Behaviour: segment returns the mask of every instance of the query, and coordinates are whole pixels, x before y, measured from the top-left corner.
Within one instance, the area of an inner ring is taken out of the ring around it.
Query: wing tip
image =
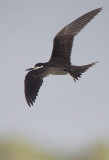
[[[103,10],[103,7],[99,7],[98,10],[101,11]]]
[[[31,108],[32,104],[33,105],[30,100],[26,97],[26,101],[29,107]]]
[[[98,13],[97,14],[103,10],[103,7],[101,7],[94,10]]]

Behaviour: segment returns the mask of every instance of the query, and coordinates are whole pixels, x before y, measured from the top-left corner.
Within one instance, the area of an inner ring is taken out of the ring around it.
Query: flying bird
[[[98,8],[96,9],[91,11],[87,13],[75,20],[71,23],[64,27],[55,37],[53,43],[53,48],[51,56],[49,61],[45,63],[38,63],[32,68],[27,69],[26,71],[29,71],[25,77],[24,86],[25,97],[27,102],[29,106],[33,105],[34,102],[35,104],[36,96],[38,96],[39,88],[41,87],[43,82],[43,78],[51,74],[52,75],[63,75],[68,74],[72,76],[74,80],[74,81],[78,80],[84,72],[89,68],[96,64],[98,62],[96,62],[89,64],[80,66],[76,66],[71,64],[71,54],[72,46],[74,38],[87,24],[88,23],[102,10],[102,8]]]

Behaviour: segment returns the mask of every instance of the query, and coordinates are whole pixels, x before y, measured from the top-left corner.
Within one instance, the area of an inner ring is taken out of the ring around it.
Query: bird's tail
[[[82,73],[83,73],[88,69],[97,63],[98,62],[95,62],[93,63],[81,66],[76,66],[72,65],[72,66],[68,71],[68,72],[74,79],[74,81],[78,80],[78,78],[81,78]]]

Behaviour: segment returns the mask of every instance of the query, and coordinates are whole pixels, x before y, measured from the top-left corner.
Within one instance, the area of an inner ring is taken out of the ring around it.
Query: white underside
[[[52,75],[64,75],[68,74],[74,81],[74,77],[73,77],[67,72],[62,71],[64,72],[58,72],[60,71],[50,74]]]
[[[62,71],[58,71],[51,74],[52,75],[65,75],[69,73],[63,71],[61,72]]]

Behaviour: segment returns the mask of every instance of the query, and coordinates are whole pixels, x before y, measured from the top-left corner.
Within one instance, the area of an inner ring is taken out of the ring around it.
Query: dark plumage
[[[43,82],[43,78],[51,74],[58,75],[70,74],[74,79],[74,81],[78,80],[79,76],[80,78],[82,74],[83,73],[89,68],[93,66],[96,62],[86,65],[81,66],[77,66],[71,65],[71,56],[72,44],[75,36],[84,28],[86,24],[92,20],[102,9],[103,8],[98,8],[87,13],[77,19],[65,27],[55,36],[54,40],[52,53],[51,57],[49,61],[45,63],[39,63],[34,66],[34,68],[27,69],[30,71],[26,75],[24,83],[25,87],[25,95],[28,105],[31,106],[35,101],[36,97]]]

